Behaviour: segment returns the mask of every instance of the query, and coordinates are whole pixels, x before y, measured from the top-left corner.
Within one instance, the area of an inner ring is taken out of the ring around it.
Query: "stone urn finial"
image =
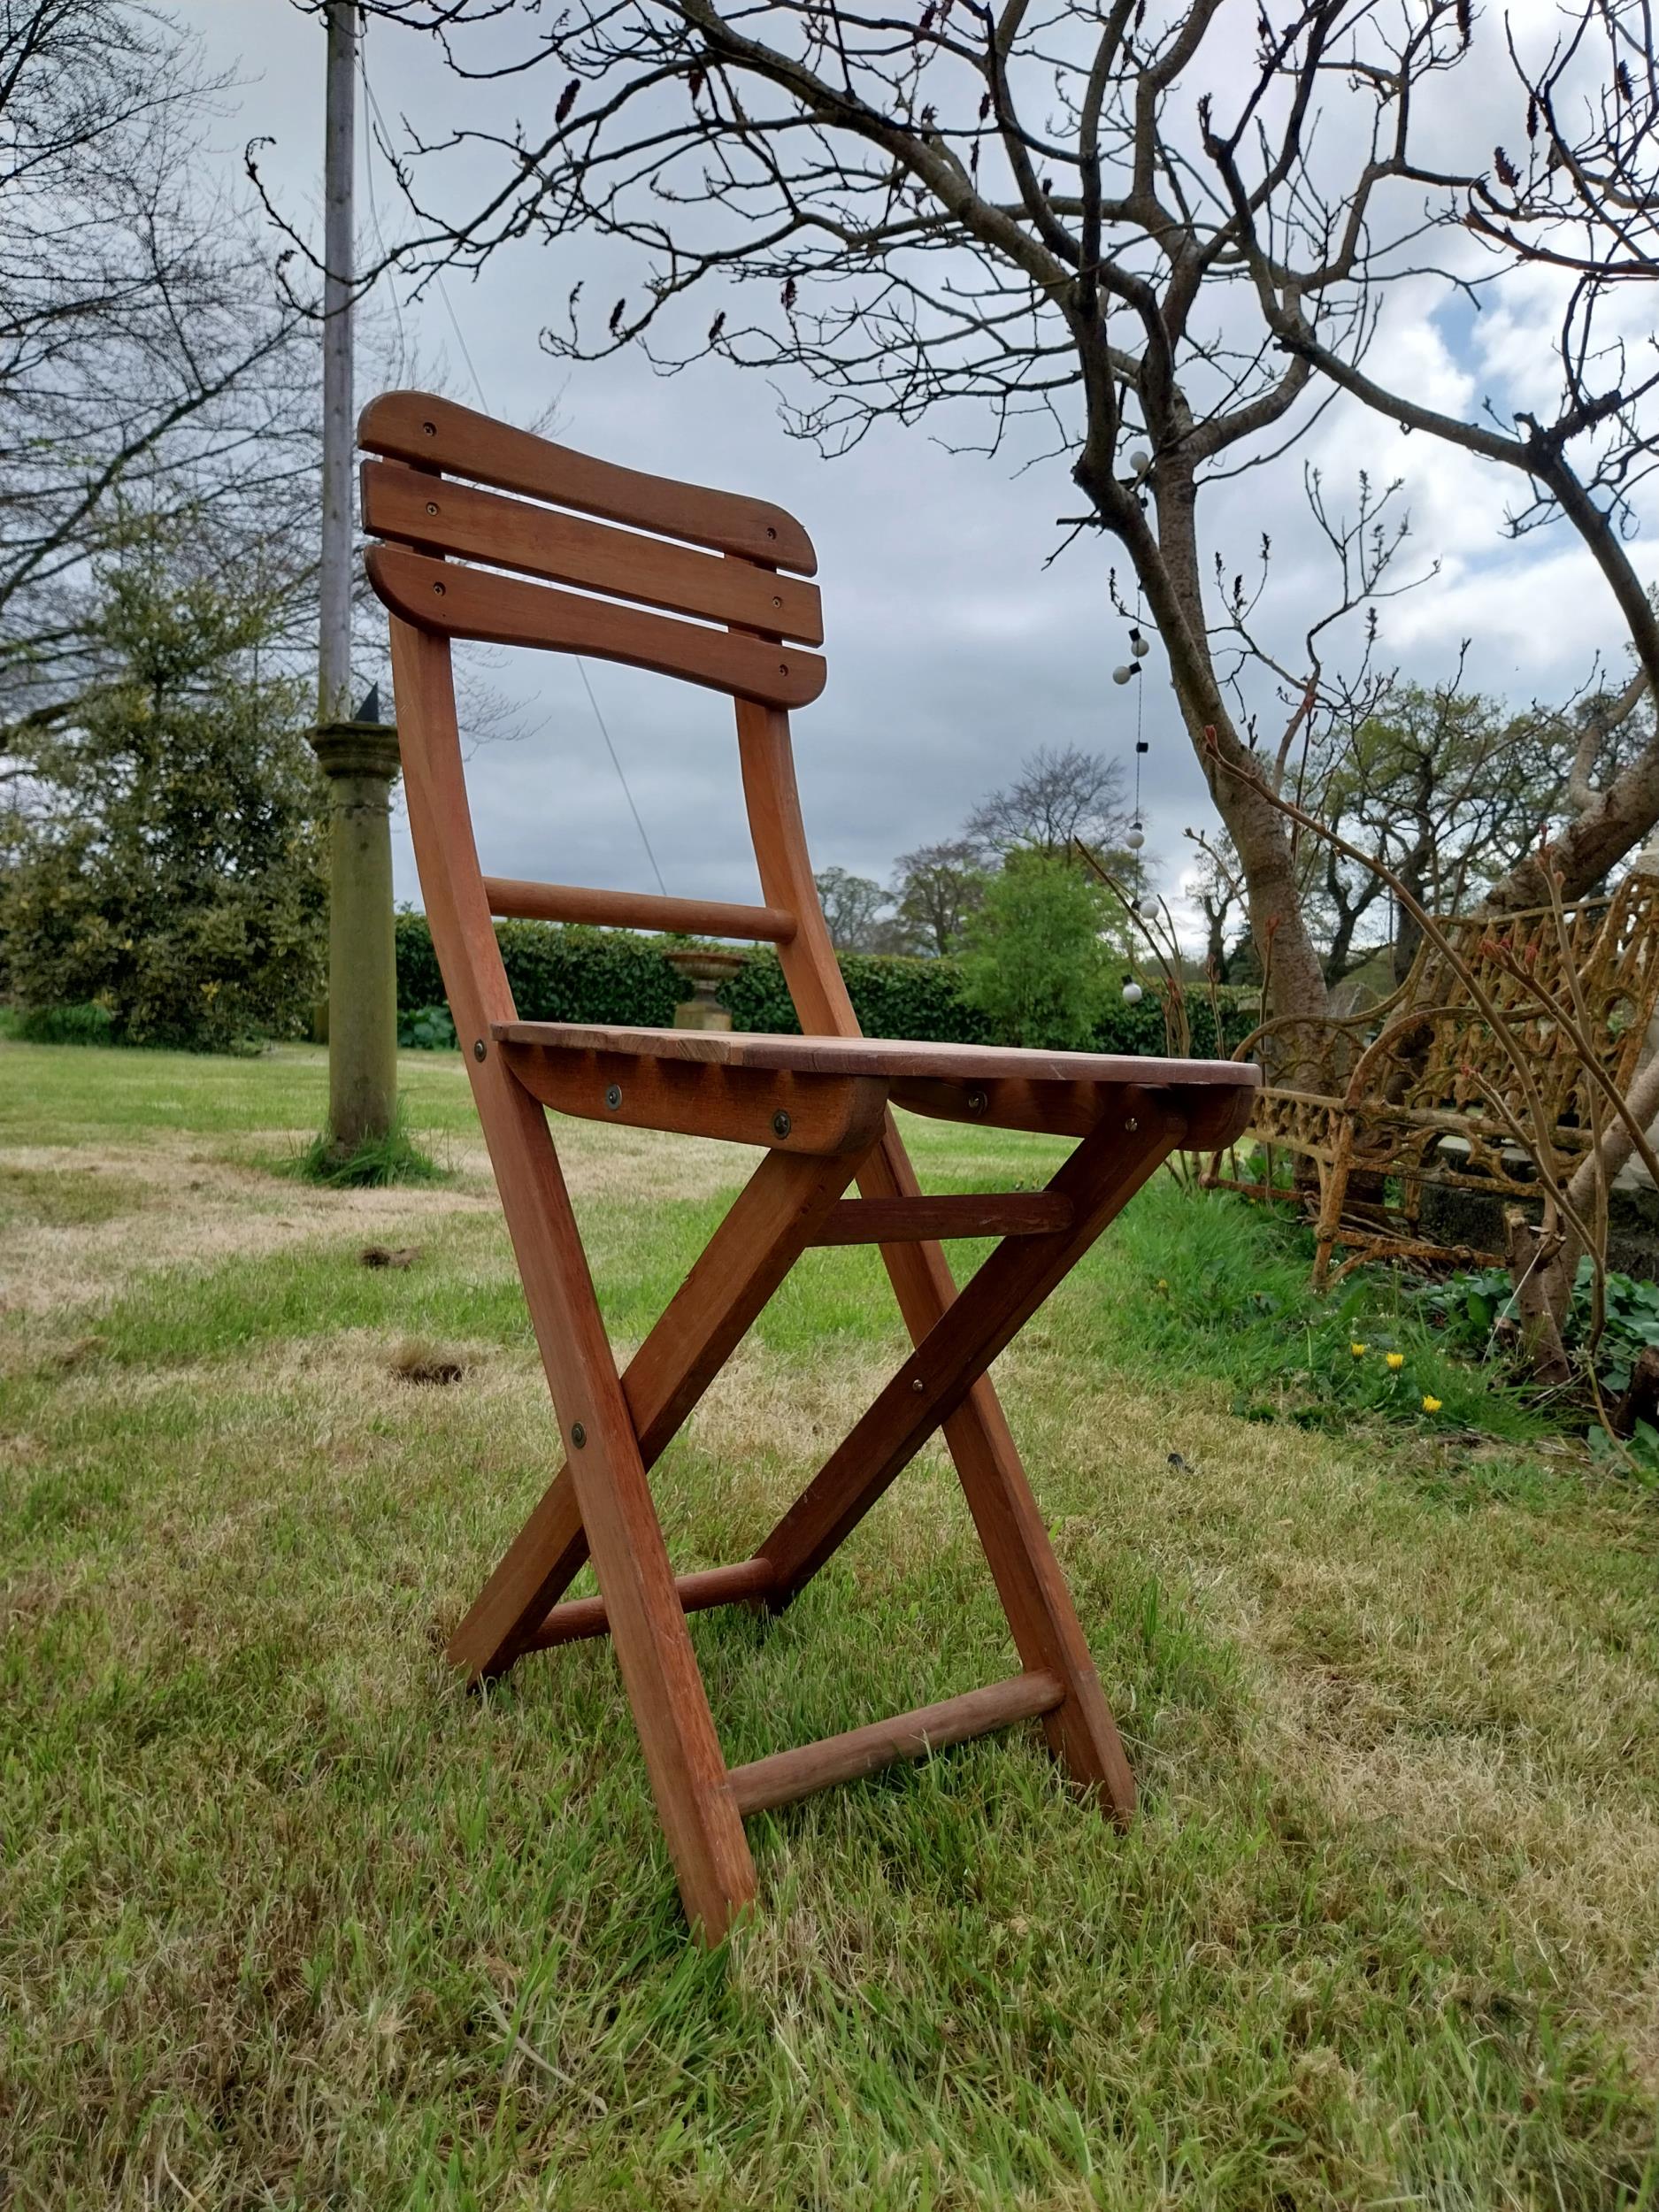
[[[732,1017],[715,997],[718,987],[743,968],[747,954],[722,949],[689,948],[666,953],[665,958],[677,973],[694,984],[693,996],[676,1006],[673,1025],[680,1029],[728,1032],[733,1028]]]

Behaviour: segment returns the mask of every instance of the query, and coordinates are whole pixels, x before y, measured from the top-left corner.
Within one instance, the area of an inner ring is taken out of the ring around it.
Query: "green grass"
[[[410,1130],[454,1170],[433,1188],[319,1192],[273,1171],[322,1116],[323,1057],[298,1048],[254,1062],[0,1044],[0,1540],[5,1563],[0,1655],[0,2159],[15,2205],[872,2208],[1652,2206],[1659,2058],[1659,1509],[1650,1492],[1594,1468],[1374,1283],[1316,1304],[1298,1239],[1233,1202],[1153,1186],[999,1365],[998,1377],[1141,1779],[1142,1815],[1125,1836],[1068,1795],[1027,1730],[751,1822],[761,1912],[712,1957],[689,1947],[610,1653],[588,1644],[534,1659],[480,1701],[449,1677],[441,1642],[550,1471],[547,1404],[458,1058],[423,1052],[402,1062]],[[771,1627],[716,1613],[693,1625],[726,1753],[734,1762],[1006,1673],[1007,1639],[946,1459],[930,1448],[796,1607]],[[902,1340],[872,1254],[810,1255],[660,1469],[655,1487],[678,1561],[741,1556],[877,1385]],[[564,1123],[559,1136],[613,1331],[637,1341],[718,1217],[753,1156]],[[924,1181],[941,1190],[1041,1180],[1060,1148],[1040,1141],[910,1124]],[[449,1387],[404,1379],[411,1346],[454,1356]],[[365,1267],[368,1242],[419,1248],[408,1268]]]
[[[383,1135],[365,1137],[348,1148],[326,1131],[316,1135],[295,1156],[288,1171],[302,1179],[335,1190],[426,1184],[442,1179],[444,1170],[411,1138],[405,1118],[400,1114]]]

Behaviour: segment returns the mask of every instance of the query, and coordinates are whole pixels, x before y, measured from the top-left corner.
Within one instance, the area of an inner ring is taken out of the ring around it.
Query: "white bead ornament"
[[[1127,849],[1133,852],[1139,852],[1145,845],[1145,835],[1141,826],[1137,822],[1125,836],[1125,843]]]
[[[1150,650],[1149,642],[1139,629],[1133,629],[1130,634],[1130,650],[1134,659],[1138,661],[1147,657]]]
[[[1132,979],[1123,986],[1121,995],[1125,1003],[1132,1006],[1139,1003],[1143,996],[1142,987]]]
[[[1120,686],[1126,685],[1138,672],[1133,664],[1125,664],[1116,667],[1111,673],[1114,683]]]

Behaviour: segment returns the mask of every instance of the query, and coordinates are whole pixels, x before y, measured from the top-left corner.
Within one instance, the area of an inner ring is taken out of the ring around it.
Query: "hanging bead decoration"
[[[1126,902],[1130,917],[1139,918],[1142,902],[1142,865],[1139,857],[1145,846],[1141,795],[1141,761],[1150,749],[1142,733],[1143,692],[1138,688],[1136,699],[1133,811],[1132,824],[1124,841],[1129,852],[1134,856],[1134,895]],[[1137,589],[1135,616],[1129,633],[1130,660],[1113,671],[1114,681],[1122,685],[1139,676],[1151,646],[1141,628],[1140,593]],[[1125,1005],[1139,1005],[1144,995],[1142,987],[1132,972],[1125,975],[1121,995]],[[1141,450],[1129,456],[1138,480],[1150,465],[1150,457]]]
[[[1141,795],[1141,762],[1150,748],[1143,736],[1143,693],[1138,690],[1136,701],[1136,721],[1134,751],[1134,790],[1132,825],[1125,840],[1129,850],[1139,855],[1145,844]],[[1137,618],[1130,634],[1131,651],[1134,657],[1130,665],[1132,673],[1140,675],[1140,664],[1150,649],[1139,626],[1139,596],[1137,593]],[[1141,864],[1137,860],[1136,867],[1139,877]]]

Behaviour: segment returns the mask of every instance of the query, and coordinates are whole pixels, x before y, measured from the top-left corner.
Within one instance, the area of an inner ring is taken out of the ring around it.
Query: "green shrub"
[[[447,1004],[435,1004],[423,1007],[412,1014],[399,1013],[397,1025],[397,1042],[401,1048],[430,1049],[455,1049],[457,1041],[454,1023]]]
[[[1109,918],[1107,897],[1093,881],[1064,861],[1040,853],[1014,853],[986,888],[981,906],[966,919],[961,971],[964,999],[985,1016],[999,1036],[1016,1045],[1081,1049],[1088,1045],[1107,1004],[1115,958],[1102,935]]]
[[[15,1011],[8,1024],[9,1033],[19,1041],[56,1044],[109,1045],[113,1040],[113,1020],[108,1010],[95,1001],[47,1008],[26,1008]]]
[[[88,1004],[104,1009],[111,1041],[208,1050],[234,1048],[254,1038],[303,1034],[322,975],[326,899],[321,867],[321,788],[305,733],[309,696],[298,680],[265,673],[260,658],[277,617],[239,575],[196,572],[185,549],[146,533],[97,575],[97,636],[110,670],[78,710],[31,739],[26,764],[41,803],[17,828],[12,862],[0,879],[0,960],[11,995],[35,1018],[84,1034]]]
[[[522,1018],[667,1026],[690,988],[668,965],[665,954],[675,942],[628,933],[529,922],[502,922],[495,926],[510,984]],[[987,1014],[967,1002],[958,959],[842,953],[837,958],[862,1027],[867,1035],[965,1043],[1010,1042]],[[741,1031],[797,1034],[799,1025],[775,950],[758,946],[718,995]],[[443,987],[424,914],[405,910],[396,919],[399,1018],[408,1021],[444,1002]],[[1086,1041],[1092,1050],[1156,1056],[1167,1051],[1165,1027],[1156,992],[1132,1008],[1110,990]],[[1254,993],[1223,989],[1215,995],[1222,1013],[1222,1051],[1229,1051],[1258,1020]],[[1217,1057],[1216,1015],[1208,988],[1194,987],[1187,996],[1194,1054]]]

